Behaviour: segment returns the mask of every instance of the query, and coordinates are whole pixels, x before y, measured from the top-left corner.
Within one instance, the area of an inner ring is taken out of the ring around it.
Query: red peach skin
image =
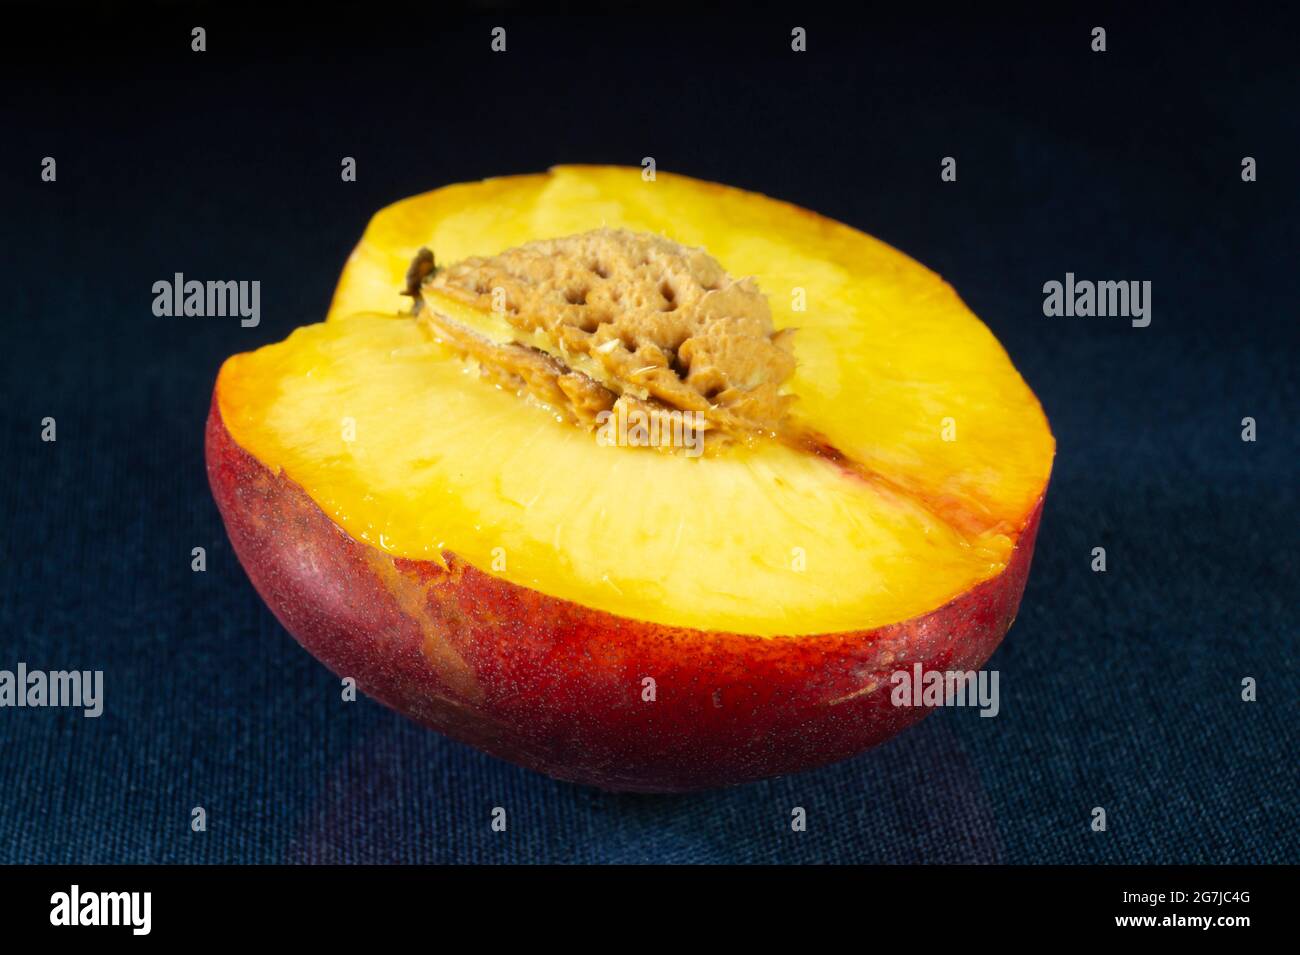
[[[679,792],[729,785],[803,770],[853,756],[897,734],[929,711],[890,704],[890,674],[919,662],[927,669],[978,670],[994,651],[1015,617],[1026,581],[1042,507],[1042,496],[1026,519],[1010,561],[1000,574],[929,614],[876,630],[793,637],[760,637],[677,628],[610,615],[495,578],[445,552],[446,565],[396,558],[347,535],[291,479],[271,471],[236,444],[222,421],[215,395],[206,428],[206,458],[211,487],[236,553],[257,590],[287,631],[337,675],[354,677],[361,690],[414,720],[495,756],[558,778],[614,791]],[[654,679],[654,701],[643,700],[646,678]]]

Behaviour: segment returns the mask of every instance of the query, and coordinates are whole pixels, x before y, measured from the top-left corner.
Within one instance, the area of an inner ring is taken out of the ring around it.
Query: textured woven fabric
[[[230,54],[236,31],[214,34],[204,58],[160,55],[47,66],[37,87],[21,59],[5,62],[4,224],[0,503],[0,667],[104,669],[104,716],[54,709],[0,709],[0,862],[1296,862],[1296,469],[1297,145],[1289,112],[1300,90],[1294,56],[1264,26],[1166,28],[1155,20],[1111,31],[1111,53],[1091,55],[1083,23],[889,26],[810,24],[809,53],[790,54],[787,25],[682,34],[650,18],[628,26],[526,23],[510,29],[510,53],[489,61],[485,26],[454,27],[434,69],[399,36],[396,55],[327,55],[300,38]],[[1027,592],[1016,625],[990,664],[1001,672],[1001,715],[947,709],[878,749],[834,767],[721,792],[675,797],[613,796],[552,781],[424,731],[370,701],[342,704],[337,680],[296,646],[256,596],[231,552],[206,484],[201,441],[212,383],[223,356],[272,341],[324,314],[340,266],[374,208],[448,182],[578,161],[638,162],[648,154],[665,168],[768,192],[846,221],[898,246],[943,274],[993,329],[1042,401],[1060,445]],[[1070,272],[1081,278],[1152,281],[1152,324],[1139,330],[1120,318],[1044,318],[1041,286]],[[261,320],[154,317],[151,284],[180,271],[201,279],[261,280]],[[424,87],[437,102],[483,105],[409,121]],[[40,182],[39,157],[58,157],[58,181]],[[940,182],[940,157],[957,157],[958,182]],[[340,182],[342,156],[357,157],[358,182]],[[1260,181],[1242,183],[1240,162],[1256,156]],[[1241,679],[1258,680],[1258,702],[1241,701]],[[39,440],[43,417],[57,419],[57,442]],[[207,548],[207,572],[190,571],[194,546]],[[1108,573],[1089,569],[1096,546],[1107,548]],[[790,831],[794,806],[807,809],[807,832]],[[1244,416],[1257,420],[1257,442],[1239,439]],[[206,809],[208,831],[190,831],[193,807]],[[1107,832],[1088,828],[1096,806],[1107,810]],[[507,832],[490,828],[495,806],[507,808]]]

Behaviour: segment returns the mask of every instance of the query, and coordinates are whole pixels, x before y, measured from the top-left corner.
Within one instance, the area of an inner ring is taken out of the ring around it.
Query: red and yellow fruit
[[[1011,625],[1023,590],[1055,446],[1040,406],[992,335],[938,276],[879,241],[807,211],[750,193],[667,174],[645,183],[635,168],[563,167],[549,173],[452,186],[396,204],[376,214],[344,271],[327,322],[300,328],[283,342],[228,359],[218,377],[206,434],[209,478],[233,545],[256,588],[289,631],[326,665],[390,706],[448,735],[556,777],[618,790],[679,791],[746,781],[839,760],[886,739],[926,712],[890,705],[890,674],[901,669],[978,669]],[[404,274],[421,246],[446,263],[605,226],[654,233],[709,252],[734,276],[755,276],[778,328],[796,327],[791,425],[818,438],[816,446],[771,440],[737,442],[699,458],[596,443],[590,433],[478,377],[464,358],[411,317]]]

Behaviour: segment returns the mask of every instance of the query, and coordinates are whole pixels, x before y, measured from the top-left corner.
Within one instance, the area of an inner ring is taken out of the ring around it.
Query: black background
[[[3,218],[0,517],[0,667],[105,668],[106,714],[97,721],[60,711],[0,710],[0,861],[796,861],[1295,862],[1296,335],[1298,209],[1295,22],[1251,8],[960,12],[924,7],[852,18],[781,6],[708,18],[696,7],[637,7],[628,19],[531,19],[505,9],[468,17],[431,6],[396,15],[355,6],[297,16],[215,4],[191,12],[147,5],[127,14],[104,7],[9,10],[0,85]],[[372,212],[393,200],[450,183],[574,162],[636,165],[649,155],[664,169],[756,190],[814,209],[879,236],[942,274],[995,332],[1043,404],[1060,445],[1032,574],[1017,624],[991,664],[1002,672],[1003,713],[996,721],[953,710],[842,766],[700,797],[615,797],[550,781],[419,730],[370,702],[339,708],[336,680],[295,646],[256,597],[225,541],[202,462],[202,426],[219,362],[323,317],[341,266]],[[151,285],[179,270],[189,277],[262,281],[261,324],[153,317]],[[1070,270],[1081,278],[1152,281],[1153,324],[1138,330],[1122,319],[1043,317],[1041,286]],[[512,833],[499,839],[486,826],[492,805],[512,807]],[[810,832],[789,833],[790,806],[809,807]],[[808,28],[808,53],[789,51],[790,26]],[[208,808],[210,832],[189,832],[192,806]],[[190,547],[208,548],[208,573],[190,573]],[[508,53],[490,52],[490,28],[508,28]],[[940,182],[940,157],[957,157],[958,182]],[[1087,829],[1095,805],[1107,807],[1110,832]],[[1240,702],[1242,677],[1259,680],[1259,703]],[[190,52],[191,26],[207,27],[207,53]],[[340,182],[341,157],[357,157],[358,182]],[[1109,573],[1089,571],[1094,546],[1107,547]],[[1108,52],[1089,50],[1094,25],[1108,27]],[[58,443],[38,440],[45,415],[58,419]],[[57,183],[40,181],[41,157],[58,159]],[[1258,182],[1240,180],[1242,156],[1258,159]],[[1258,420],[1258,442],[1240,441],[1242,417]]]

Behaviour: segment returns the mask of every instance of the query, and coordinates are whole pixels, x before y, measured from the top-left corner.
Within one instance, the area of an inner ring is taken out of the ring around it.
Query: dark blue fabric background
[[[0,668],[104,668],[106,709],[98,721],[60,710],[0,710],[0,862],[707,862],[1297,862],[1295,663],[1298,167],[1294,27],[1232,13],[1126,17],[808,21],[809,53],[788,52],[789,21],[702,22],[648,13],[625,23],[426,19],[408,32],[353,15],[296,32],[241,15],[209,16],[209,52],[189,54],[189,20],[63,22],[56,39],[11,32],[3,69],[3,204],[0,534]],[[380,205],[447,183],[577,161],[635,164],[649,154],[664,168],[767,192],[854,224],[941,272],[999,337],[1045,407],[1060,447],[1020,618],[990,665],[1001,671],[1002,715],[948,709],[871,753],[823,770],[699,796],[615,796],[552,781],[424,731],[370,701],[341,705],[337,680],[299,648],[258,599],[232,554],[206,484],[201,435],[218,363],[322,317],[347,252]],[[1083,278],[1152,280],[1154,320],[1145,330],[1116,319],[1045,319],[1040,287],[1070,270]],[[153,317],[151,284],[178,270],[191,277],[262,280],[262,323]],[[1087,49],[1093,19],[1111,28],[1106,55]],[[508,25],[508,54],[488,53],[488,29]],[[958,157],[958,183],[939,182],[939,157]],[[343,155],[358,158],[359,182],[339,182]],[[491,807],[507,807],[510,831],[490,832]],[[44,155],[58,158],[58,183],[38,181]],[[1259,182],[1239,180],[1243,155],[1258,158]],[[1107,808],[1109,832],[1089,831],[1091,807]],[[1090,572],[1092,547],[1108,549],[1109,573]],[[807,808],[808,832],[790,832],[790,807]],[[190,572],[190,549],[208,548],[208,572]],[[1241,677],[1258,679],[1259,702],[1240,701]],[[58,443],[38,440],[45,415],[58,419]],[[209,831],[189,831],[194,805],[207,808]],[[1259,421],[1256,444],[1238,439],[1245,415]]]

